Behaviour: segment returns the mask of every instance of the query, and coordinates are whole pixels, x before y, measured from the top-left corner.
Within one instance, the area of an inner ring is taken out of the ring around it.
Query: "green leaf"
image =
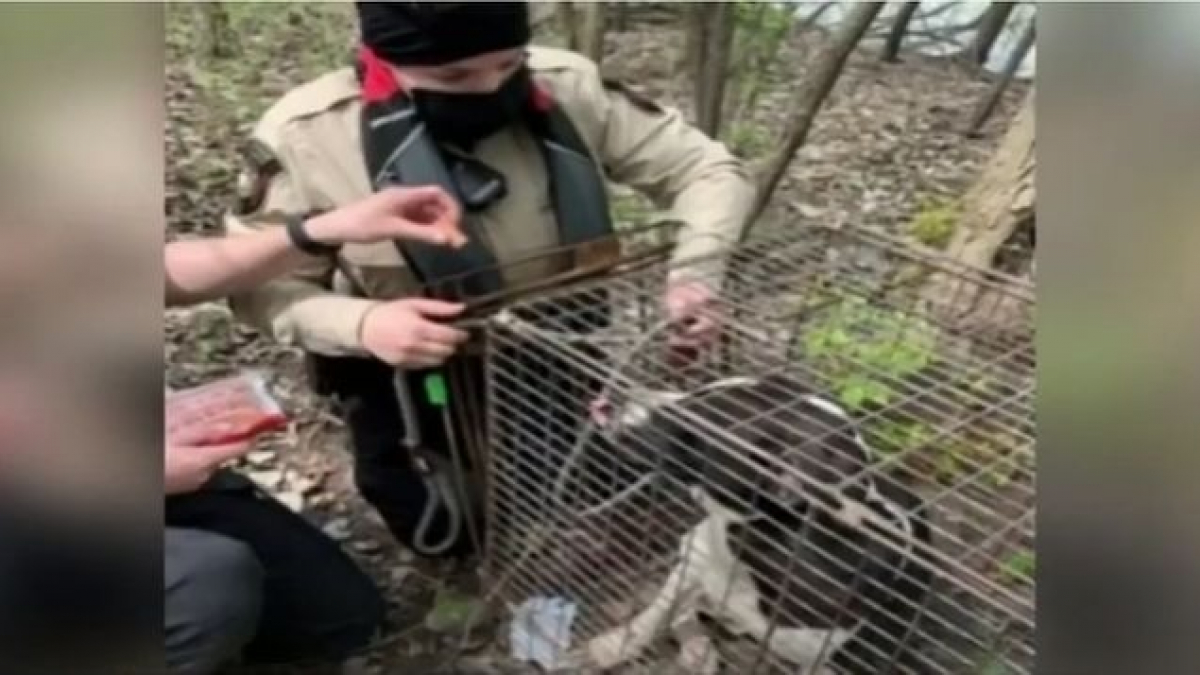
[[[1019,551],[1010,556],[1004,563],[1001,571],[1008,580],[1016,583],[1033,577],[1036,567],[1036,554],[1032,551]]]
[[[443,588],[438,592],[434,606],[424,619],[425,627],[432,632],[446,634],[454,634],[470,629],[473,623],[479,623],[484,617],[482,599],[453,589]]]

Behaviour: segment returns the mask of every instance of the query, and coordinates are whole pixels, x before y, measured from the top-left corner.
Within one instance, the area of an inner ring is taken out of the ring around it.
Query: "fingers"
[[[430,322],[417,328],[417,338],[423,343],[428,342],[456,346],[466,341],[469,335],[462,330]]]
[[[461,216],[461,210],[456,200],[439,186],[429,186],[388,188],[388,204],[396,215],[408,220],[412,220],[428,225],[443,221],[456,226]]]
[[[418,314],[424,317],[439,318],[452,318],[460,314],[466,307],[461,303],[455,303],[426,298],[414,298],[402,301],[407,304],[407,306]]]
[[[421,224],[399,217],[389,217],[387,221],[388,229],[392,231],[396,237],[422,242],[434,245],[458,245],[457,238],[451,233],[442,228],[427,224]]]
[[[399,213],[406,212],[414,207],[418,208],[431,203],[442,205],[454,202],[442,187],[435,185],[407,187],[396,186],[387,188],[383,193],[387,195],[388,204],[394,208]]]

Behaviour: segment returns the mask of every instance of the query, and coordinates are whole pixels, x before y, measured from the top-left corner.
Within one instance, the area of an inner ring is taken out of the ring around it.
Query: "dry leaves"
[[[1014,87],[981,140],[967,141],[956,133],[964,115],[988,87],[944,63],[912,56],[900,65],[881,65],[873,53],[854,56],[777,194],[766,227],[789,226],[804,222],[835,226],[856,225],[900,232],[923,195],[958,195],[971,182],[1024,91]],[[319,73],[347,64],[353,32],[342,3],[229,4],[233,29],[243,45],[238,60],[206,62],[198,57],[195,21],[184,6],[168,10],[167,123],[166,129],[168,238],[212,233],[234,192],[237,147],[261,113],[285,90]],[[341,542],[375,576],[401,614],[420,613],[438,570],[427,570],[399,547],[352,487],[341,424],[306,387],[298,353],[275,346],[235,323],[224,305],[211,304],[166,315],[166,381],[173,387],[189,386],[253,365],[272,374],[272,388],[295,421],[289,431],[264,440],[244,462],[245,472],[291,508],[320,524],[326,534]],[[630,10],[629,32],[611,35],[606,71],[635,83],[640,90],[686,110],[691,88],[673,73],[681,38],[666,9]],[[783,59],[765,75],[766,88],[748,119],[732,121],[724,136],[762,137],[758,147],[768,150],[789,109],[790,91],[824,41],[818,33],[800,35],[785,47]],[[395,672],[423,654],[447,653],[443,643],[416,636],[387,647],[360,665],[360,672]]]

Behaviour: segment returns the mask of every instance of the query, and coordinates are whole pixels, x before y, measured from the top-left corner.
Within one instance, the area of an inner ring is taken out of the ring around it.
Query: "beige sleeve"
[[[228,302],[236,317],[283,344],[300,347],[311,352],[333,356],[368,354],[361,346],[359,336],[363,318],[374,302],[338,294],[330,290],[335,267],[333,259],[315,257],[288,275],[265,284],[251,292],[231,297]],[[277,162],[274,169],[245,177],[251,183],[260,182],[259,199],[250,198],[248,206],[237,208],[225,215],[224,226],[229,235],[270,227],[280,227],[279,216],[285,214],[304,214],[312,212],[313,207],[295,176],[295,166],[288,154],[285,143],[271,150]]]
[[[719,287],[725,269],[725,252],[740,240],[753,203],[754,188],[744,164],[720,143],[711,139],[684,120],[680,112],[647,100],[618,83],[605,81],[597,87],[605,112],[600,153],[612,180],[638,190],[647,196],[673,220],[681,223],[671,280],[700,279]],[[701,258],[703,263],[687,263]]]

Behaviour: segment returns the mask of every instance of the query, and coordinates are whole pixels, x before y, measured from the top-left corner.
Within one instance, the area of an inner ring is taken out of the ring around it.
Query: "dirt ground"
[[[924,202],[958,197],[974,177],[1023,96],[1023,85],[1010,90],[980,139],[966,140],[957,130],[989,84],[948,62],[912,57],[899,64],[882,64],[873,53],[855,54],[773,202],[766,225],[852,225],[900,234]],[[238,145],[262,111],[286,90],[322,72],[348,64],[355,32],[346,4],[229,4],[235,49],[229,57],[205,56],[198,12],[189,5],[169,5],[166,126],[168,238],[213,234],[233,194]],[[439,570],[422,569],[392,542],[378,519],[351,488],[344,435],[339,422],[306,390],[297,353],[274,345],[234,322],[222,304],[210,304],[166,314],[166,378],[172,387],[190,386],[242,368],[264,368],[295,420],[288,432],[269,439],[245,464],[247,473],[342,543],[387,590],[400,624],[420,615],[438,581]],[[658,18],[633,16],[626,32],[609,34],[608,71],[664,101],[688,108],[689,85],[672,68],[682,41],[680,30]],[[788,95],[825,41],[820,33],[806,33],[790,39],[785,54],[767,78],[769,85],[751,118],[739,122],[738,137],[750,139],[747,159],[756,161],[787,114]],[[434,672],[436,656],[447,652],[438,637],[418,632],[391,641],[361,665],[369,672],[400,672],[398,664],[425,661],[409,672]]]

